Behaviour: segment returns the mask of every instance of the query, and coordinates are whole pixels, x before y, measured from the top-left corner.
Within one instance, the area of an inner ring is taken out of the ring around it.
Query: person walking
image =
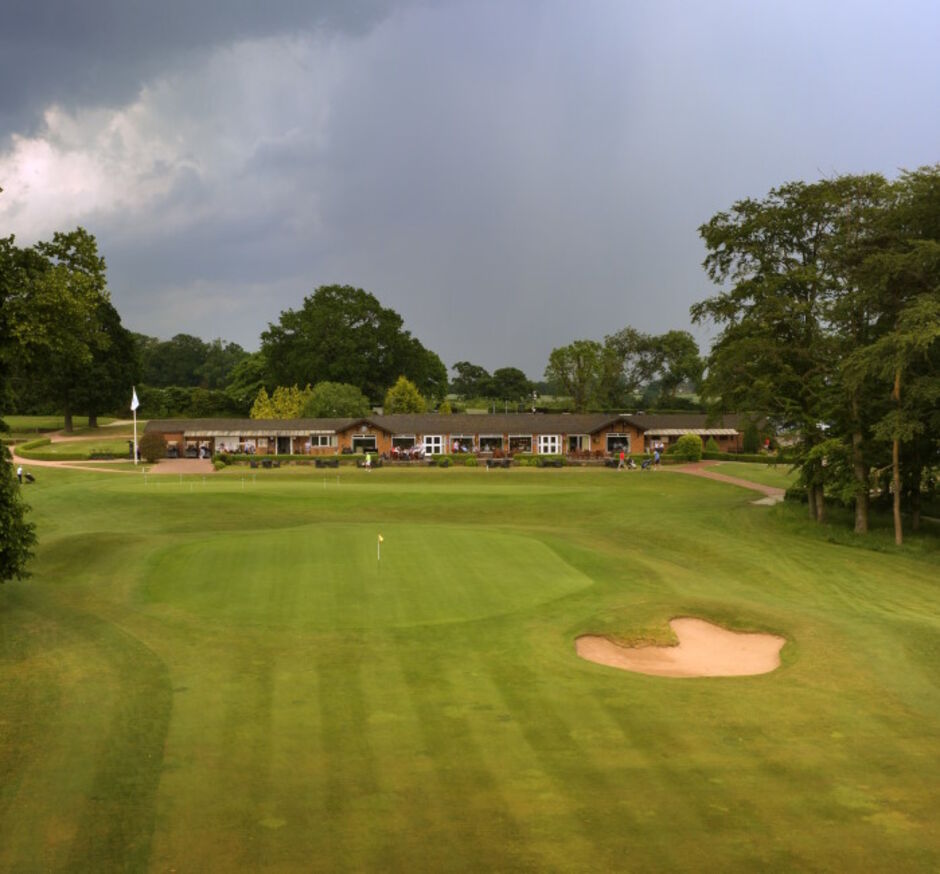
[[[654,470],[657,469],[660,464],[661,457],[659,448],[656,448],[654,452],[653,458]]]
[[[19,465],[16,472],[19,483],[22,484],[23,480],[23,470],[22,465]]]
[[[623,447],[620,452],[619,457],[618,470],[626,469],[625,456],[625,452]]]

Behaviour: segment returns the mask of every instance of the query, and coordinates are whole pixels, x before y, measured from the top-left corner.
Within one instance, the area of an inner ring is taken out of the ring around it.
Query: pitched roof
[[[343,432],[364,426],[378,429],[391,434],[573,434],[593,434],[603,429],[629,425],[643,432],[690,431],[701,432],[718,429],[742,429],[745,415],[729,414],[713,419],[702,413],[656,414],[615,414],[607,413],[573,414],[562,413],[450,414],[425,413],[377,415],[356,418],[238,419],[152,419],[147,424],[144,431],[164,433],[185,432],[191,435],[280,434],[284,435],[323,432]]]

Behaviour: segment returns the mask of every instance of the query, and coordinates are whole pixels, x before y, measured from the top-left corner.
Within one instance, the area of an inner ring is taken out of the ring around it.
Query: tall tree
[[[226,387],[233,370],[242,361],[248,357],[248,353],[238,344],[233,342],[226,342],[218,338],[206,344],[205,356],[202,362],[196,369],[195,374],[198,378],[200,386],[210,389],[222,389]]]
[[[17,370],[28,382],[53,398],[63,410],[66,431],[72,430],[72,417],[78,387],[83,384],[95,354],[106,349],[110,341],[99,320],[103,304],[108,303],[104,274],[104,259],[98,255],[96,240],[81,227],[67,234],[57,232],[51,242],[39,242],[28,255],[20,259],[20,268],[7,300],[12,337],[17,347]]]
[[[504,367],[495,370],[490,381],[490,397],[517,402],[529,399],[533,390],[533,385],[522,370],[512,367]]]
[[[28,508],[22,500],[19,487],[5,448],[0,448],[0,583],[10,578],[21,578],[27,574],[26,567],[36,540],[35,527],[25,519]],[[0,239],[0,403],[6,403],[10,396],[8,381],[8,366],[16,355],[16,343],[12,327],[12,315],[8,303],[18,288],[26,279],[28,256],[15,246],[14,237]],[[6,430],[5,424],[0,420],[0,430]]]
[[[550,355],[548,364],[545,370],[545,377],[561,392],[571,397],[576,411],[584,412],[596,397],[601,371],[600,366],[602,359],[603,347],[597,341],[587,340],[578,340],[566,346],[553,349]]]
[[[725,290],[691,308],[694,322],[712,321],[722,328],[709,356],[705,390],[720,409],[765,411],[780,424],[797,430],[804,455],[824,438],[818,424],[826,417],[834,348],[825,328],[828,287],[822,255],[833,206],[817,187],[798,182],[776,188],[763,200],[745,199],[734,204],[730,211],[720,212],[699,229],[708,252],[703,266],[711,279]],[[810,514],[815,518],[821,518],[823,487],[814,483],[808,490]]]
[[[268,363],[271,379],[280,384],[326,381],[343,382],[358,386],[371,400],[380,399],[401,373],[411,378],[423,393],[442,397],[446,390],[446,369],[438,357],[427,350],[403,328],[402,317],[393,310],[383,307],[372,294],[349,286],[323,286],[304,299],[301,309],[283,311],[277,324],[272,323],[262,335],[262,351]]]
[[[491,377],[487,370],[480,366],[467,361],[458,361],[453,366],[453,370],[457,374],[451,383],[451,389],[458,395],[464,398],[479,397],[488,397]]]
[[[98,304],[97,319],[103,339],[94,346],[90,363],[77,373],[72,398],[75,407],[87,414],[89,427],[97,427],[97,418],[100,413],[111,410],[127,409],[130,402],[130,388],[139,381],[139,368],[138,349],[131,332],[122,326],[118,312],[108,300],[103,300]]]

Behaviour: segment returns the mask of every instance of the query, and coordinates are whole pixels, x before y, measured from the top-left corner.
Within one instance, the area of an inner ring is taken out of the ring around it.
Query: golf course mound
[[[700,619],[685,617],[671,620],[670,625],[678,639],[678,645],[660,646],[649,645],[629,647],[618,644],[605,637],[593,635],[583,635],[576,639],[576,652],[582,658],[600,664],[646,675],[669,677],[713,677],[757,675],[774,671],[780,664],[780,652],[785,642],[783,637],[762,633],[743,633],[730,631]]]

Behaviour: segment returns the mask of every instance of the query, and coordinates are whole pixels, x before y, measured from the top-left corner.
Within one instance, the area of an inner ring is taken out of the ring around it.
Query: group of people
[[[660,449],[661,443],[654,446],[652,457],[645,458],[640,467],[644,470],[655,469],[661,464],[661,453]],[[635,460],[631,457],[627,457],[625,448],[621,448],[619,455],[619,461],[617,466],[617,470],[625,469],[632,470],[638,469]]]

